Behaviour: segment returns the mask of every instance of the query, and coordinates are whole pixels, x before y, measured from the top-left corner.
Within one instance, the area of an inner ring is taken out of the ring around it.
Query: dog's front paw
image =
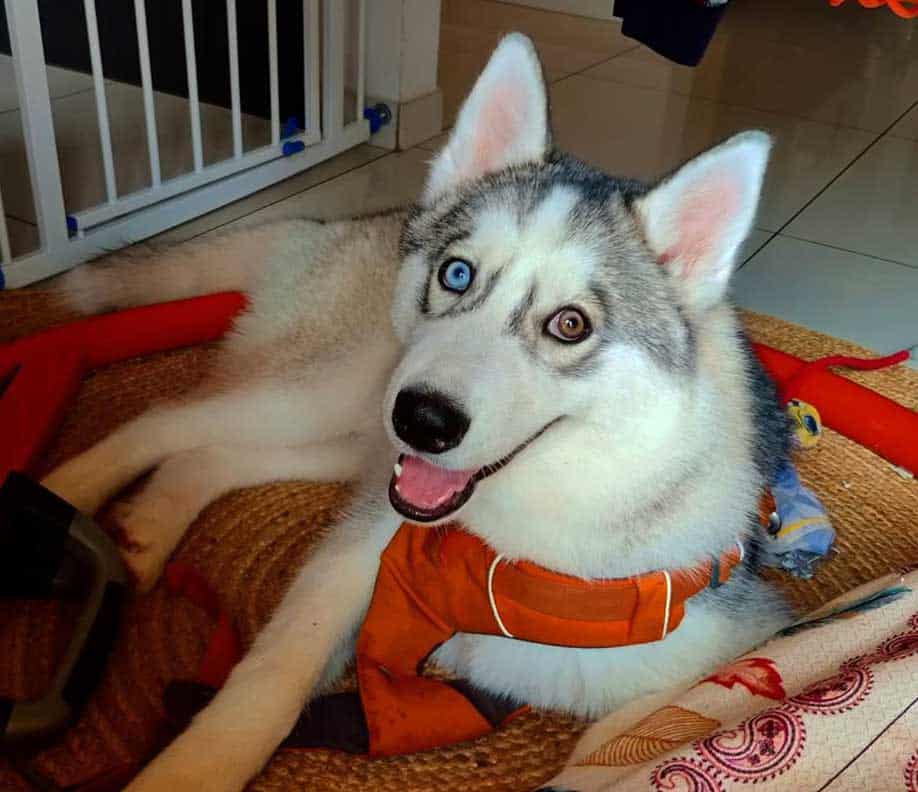
[[[234,750],[223,742],[219,733],[198,735],[192,739],[188,731],[177,738],[143,770],[126,788],[125,792],[242,792],[253,772],[240,767],[239,754],[245,755],[245,751]]]
[[[176,545],[187,528],[190,521],[181,504],[172,499],[143,491],[131,500],[115,502],[112,507],[111,514],[114,524],[116,538],[122,550],[122,556],[135,582],[136,588],[142,592],[148,591],[156,582]]]
[[[235,792],[242,789],[242,786],[233,786],[223,783],[218,770],[204,774],[196,773],[194,769],[174,767],[167,763],[159,763],[155,762],[144,770],[126,787],[125,792]]]

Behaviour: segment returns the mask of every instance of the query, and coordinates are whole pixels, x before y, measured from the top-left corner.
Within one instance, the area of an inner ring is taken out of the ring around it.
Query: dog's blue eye
[[[439,280],[441,284],[445,289],[458,293],[463,293],[468,289],[474,278],[475,271],[471,264],[461,259],[453,259],[444,263],[441,267],[439,273]]]

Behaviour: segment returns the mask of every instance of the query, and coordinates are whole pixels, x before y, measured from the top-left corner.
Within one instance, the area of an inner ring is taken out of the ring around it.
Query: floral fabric
[[[865,790],[918,792],[918,571],[886,577],[838,598],[762,646],[667,700],[646,699],[597,723],[583,737],[565,769],[548,785],[555,790],[643,792],[748,792],[750,785],[767,792],[861,792]]]

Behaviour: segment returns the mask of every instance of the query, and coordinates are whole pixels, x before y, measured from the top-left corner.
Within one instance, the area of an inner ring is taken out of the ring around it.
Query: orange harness
[[[739,542],[719,557],[689,568],[654,572],[628,578],[588,581],[548,571],[526,561],[507,563],[481,540],[458,527],[429,528],[404,522],[383,553],[371,603],[357,643],[357,670],[361,699],[369,733],[369,755],[381,756],[419,751],[479,737],[495,727],[455,685],[419,676],[421,666],[434,649],[458,632],[498,635],[521,640],[572,647],[606,648],[659,641],[682,623],[686,601],[706,588],[722,585],[744,556]]]

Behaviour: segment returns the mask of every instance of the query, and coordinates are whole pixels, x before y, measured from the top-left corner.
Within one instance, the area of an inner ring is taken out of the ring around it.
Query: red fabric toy
[[[223,336],[247,301],[241,293],[224,293],[143,307],[84,319],[55,327],[0,346],[0,463],[0,482],[10,470],[30,471],[56,431],[85,374],[94,369],[125,359],[216,340]]]
[[[878,8],[886,6],[894,13],[898,16],[904,19],[911,19],[918,18],[918,0],[858,0],[861,6],[868,8]],[[843,4],[846,0],[829,0],[830,5],[836,7]]]
[[[797,398],[817,407],[824,424],[864,446],[898,466],[918,476],[918,413],[849,380],[830,373],[827,369],[833,366],[870,370],[890,366],[908,359],[911,353],[906,349],[884,358],[866,360],[843,356],[833,356],[807,362],[762,344],[755,344],[755,351],[766,370],[779,386],[782,402]]]

